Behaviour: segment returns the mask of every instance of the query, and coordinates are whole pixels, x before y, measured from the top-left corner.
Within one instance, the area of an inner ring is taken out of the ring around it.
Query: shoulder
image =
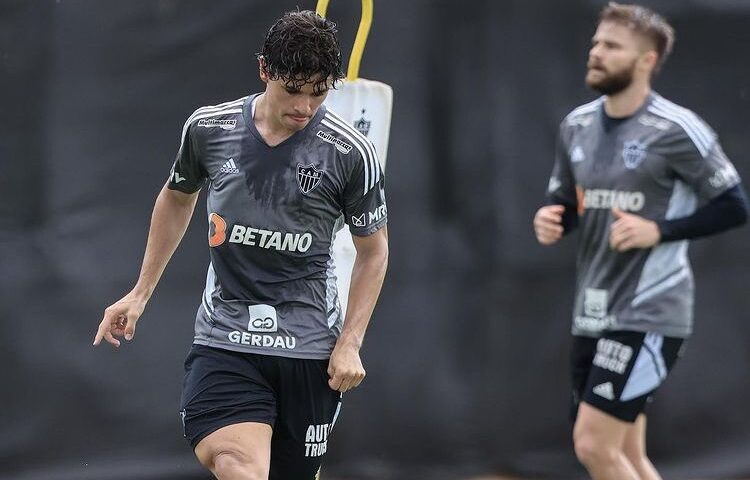
[[[339,152],[338,156],[344,165],[350,180],[363,181],[363,192],[366,193],[378,184],[383,174],[377,156],[374,144],[356,129],[330,109],[326,109],[324,116],[319,124],[317,135],[319,140],[333,144]],[[359,172],[356,177],[352,177],[353,172]]]
[[[356,163],[360,161],[371,164],[377,163],[377,156],[374,145],[371,141],[342,118],[330,109],[326,109],[316,134],[319,140],[334,145],[344,158],[350,162]]]
[[[649,114],[668,123],[661,128],[665,130],[665,136],[673,142],[683,141],[691,144],[700,152],[702,156],[706,156],[713,146],[716,140],[716,134],[710,126],[700,117],[692,111],[676,104],[654,93],[654,97],[647,109]]]
[[[585,127],[590,125],[595,118],[603,102],[604,97],[599,97],[599,98],[575,108],[565,116],[561,124],[561,128],[567,128],[577,126]]]
[[[192,127],[219,127],[224,130],[231,130],[235,128],[237,124],[237,120],[236,116],[242,114],[242,109],[245,101],[248,97],[246,96],[238,99],[214,105],[203,106],[198,108],[189,116],[184,125],[182,134],[183,138],[188,130]]]

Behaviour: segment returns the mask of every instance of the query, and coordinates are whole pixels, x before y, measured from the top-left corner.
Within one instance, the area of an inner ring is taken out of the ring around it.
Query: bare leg
[[[647,420],[645,414],[640,414],[635,423],[634,428],[629,431],[626,436],[623,449],[625,455],[636,470],[642,480],[661,480],[661,477],[648,457],[646,453],[646,434]]]
[[[201,463],[212,472],[218,480],[268,480],[269,474],[272,430],[270,426],[262,423],[246,422],[223,427],[207,436],[199,442],[195,449],[195,453]]]
[[[623,450],[625,439],[630,430],[634,428],[632,424],[620,420],[582,401],[579,407],[577,419],[574,428],[574,443],[576,455],[594,480],[641,480],[636,470],[625,455]]]

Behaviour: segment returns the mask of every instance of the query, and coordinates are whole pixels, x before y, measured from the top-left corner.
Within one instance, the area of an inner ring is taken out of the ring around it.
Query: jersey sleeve
[[[364,153],[354,167],[344,190],[344,216],[352,234],[359,236],[367,236],[373,234],[387,223],[387,211],[384,185],[385,181],[382,170],[373,146],[369,141]]]
[[[191,119],[188,120],[183,128],[180,146],[174,163],[170,173],[168,188],[186,193],[193,193],[201,189],[205,182],[207,177],[207,173],[200,160],[196,134],[193,129],[191,123]]]
[[[564,138],[564,132],[562,125],[556,143],[553,169],[548,183],[547,192],[548,201],[554,204],[562,204],[576,209],[577,205],[576,184],[567,145]]]
[[[671,136],[665,153],[669,167],[673,170],[677,177],[689,185],[696,194],[701,203],[707,202],[740,183],[740,178],[735,168],[724,152],[715,133],[700,119],[695,122],[680,128]]]

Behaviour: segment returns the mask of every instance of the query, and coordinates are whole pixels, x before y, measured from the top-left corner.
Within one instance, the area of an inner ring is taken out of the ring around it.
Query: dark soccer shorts
[[[329,360],[307,360],[237,352],[198,345],[193,345],[185,362],[185,374],[180,412],[185,436],[193,448],[209,434],[225,426],[245,422],[269,423],[273,429],[271,451],[270,480],[314,480],[328,445],[328,439],[340,409],[341,394],[329,388],[327,369]]]
[[[651,401],[656,390],[666,378],[680,355],[684,339],[663,336],[658,334],[629,331],[613,331],[604,333],[601,338],[574,336],[571,353],[572,395],[571,419],[575,420],[580,402],[583,401],[623,421],[634,422],[640,413],[644,412],[647,402]]]

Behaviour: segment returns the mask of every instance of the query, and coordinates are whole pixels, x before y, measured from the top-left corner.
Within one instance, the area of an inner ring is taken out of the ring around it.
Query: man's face
[[[612,22],[601,22],[592,39],[592,43],[587,64],[587,73],[585,79],[587,86],[605,95],[617,94],[627,88],[632,82],[639,60],[644,53],[643,41],[626,26]]]
[[[261,67],[261,78],[266,84],[265,98],[268,102],[272,116],[277,123],[291,132],[299,131],[305,127],[316,113],[328,94],[328,87],[319,93],[314,90],[314,85],[318,78],[314,77],[307,83],[298,88],[284,79],[270,80]]]

